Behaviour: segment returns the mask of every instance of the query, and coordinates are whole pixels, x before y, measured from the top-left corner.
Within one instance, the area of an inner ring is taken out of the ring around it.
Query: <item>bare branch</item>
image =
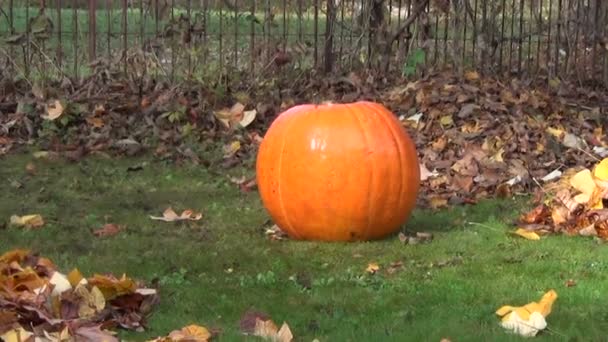
[[[401,36],[408,28],[418,17],[423,11],[429,2],[429,0],[420,0],[412,12],[414,12],[402,23],[401,27],[397,29],[389,40],[388,43],[389,46]]]

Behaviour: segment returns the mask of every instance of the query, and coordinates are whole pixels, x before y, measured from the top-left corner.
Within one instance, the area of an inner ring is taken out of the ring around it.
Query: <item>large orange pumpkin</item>
[[[260,146],[257,158],[257,182],[262,202],[276,224],[293,239],[336,241],[367,240],[382,238],[398,230],[409,217],[415,205],[420,183],[420,170],[415,146],[405,130],[395,116],[386,108],[380,104],[369,102],[358,102],[347,104],[298,105],[280,114],[270,126]]]

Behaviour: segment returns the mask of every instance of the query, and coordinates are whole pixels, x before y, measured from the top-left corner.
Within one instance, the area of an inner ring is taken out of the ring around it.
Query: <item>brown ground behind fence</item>
[[[0,18],[2,72],[6,75],[29,77],[84,76],[98,63],[105,61],[126,71],[143,69],[147,73],[172,80],[188,78],[201,79],[223,75],[243,74],[258,77],[278,69],[286,75],[294,71],[344,72],[364,68],[394,75],[398,72],[410,78],[432,68],[451,68],[462,71],[472,68],[488,74],[516,76],[524,78],[565,79],[585,85],[604,86],[608,83],[608,63],[606,31],[608,12],[608,2],[598,0],[340,0],[40,0],[2,0]]]

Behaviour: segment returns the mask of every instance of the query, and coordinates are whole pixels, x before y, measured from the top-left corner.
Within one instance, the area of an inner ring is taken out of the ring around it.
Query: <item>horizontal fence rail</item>
[[[27,77],[85,76],[100,63],[108,63],[126,72],[144,72],[169,79],[224,77],[243,73],[257,77],[275,73],[277,68],[285,70],[317,70],[321,72],[345,72],[364,68],[376,71],[413,77],[431,68],[451,68],[461,71],[473,68],[487,74],[526,77],[540,76],[573,80],[582,84],[604,86],[608,84],[607,28],[608,20],[608,1],[593,0],[280,0],[3,0],[0,4],[0,56],[4,73]]]

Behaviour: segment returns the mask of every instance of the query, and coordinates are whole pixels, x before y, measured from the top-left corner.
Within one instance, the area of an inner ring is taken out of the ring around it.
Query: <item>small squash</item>
[[[420,185],[420,170],[415,145],[404,128],[393,114],[381,104],[362,101],[348,104],[311,104],[295,106],[280,114],[270,126],[259,148],[256,165],[258,187],[263,204],[276,224],[293,239],[333,241],[369,240],[382,238],[398,230],[409,217],[415,205]]]

